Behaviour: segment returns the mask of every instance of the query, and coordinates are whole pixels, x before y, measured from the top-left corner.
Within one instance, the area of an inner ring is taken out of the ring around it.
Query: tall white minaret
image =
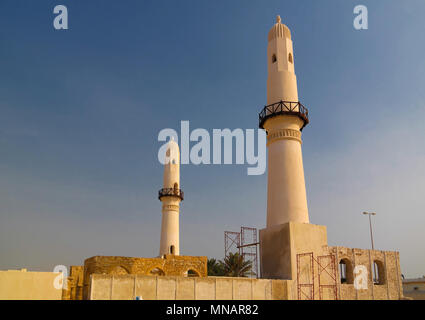
[[[167,147],[164,165],[163,187],[159,192],[159,199],[162,203],[162,217],[161,232],[160,249],[159,253],[161,257],[165,254],[170,254],[179,255],[179,207],[184,195],[180,188],[180,154],[178,145],[173,139],[168,142]]]
[[[297,83],[294,67],[294,56],[290,30],[287,26],[281,23],[281,18],[277,15],[277,22],[268,33],[268,46],[267,50],[268,68],[267,91],[267,104],[259,115],[260,128],[264,128],[267,132],[268,162],[268,185],[267,208],[267,228],[289,222],[309,223],[301,144],[301,131],[308,122],[308,112],[298,100]]]

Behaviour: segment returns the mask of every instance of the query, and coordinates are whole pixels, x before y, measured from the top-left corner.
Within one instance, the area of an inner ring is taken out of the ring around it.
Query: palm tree
[[[213,258],[209,259],[208,258],[207,265],[208,276],[223,276],[225,275],[224,270],[224,266],[222,262],[217,260]]]
[[[252,266],[252,262],[250,261],[245,261],[243,257],[244,256],[239,255],[239,253],[229,253],[229,255],[225,258],[223,262],[224,268],[224,272],[226,276],[237,277],[247,277],[250,272],[251,272]]]

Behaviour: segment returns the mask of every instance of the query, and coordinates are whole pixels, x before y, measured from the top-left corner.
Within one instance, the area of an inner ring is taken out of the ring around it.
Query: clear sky
[[[180,129],[180,120],[189,120],[192,129],[257,128],[258,114],[266,102],[267,62],[266,58],[267,34],[278,14],[291,30],[294,43],[294,58],[300,101],[309,108],[311,123],[303,132],[303,154],[310,219],[312,223],[328,226],[328,244],[370,249],[369,224],[362,211],[377,211],[373,221],[376,249],[400,251],[402,273],[410,278],[425,275],[425,89],[425,4],[424,0],[392,1],[386,0],[236,1],[165,1],[1,0],[0,5],[0,269],[21,268],[49,271],[56,265],[82,265],[84,259],[95,255],[158,256],[160,235],[161,205],[157,198],[158,189],[162,187],[162,168],[157,159],[159,131],[164,128]],[[181,184],[186,196],[181,208],[181,254],[221,258],[224,254],[224,230],[239,230],[241,225],[263,228],[265,224],[267,175],[247,176],[245,165],[182,165]],[[60,4],[68,5],[70,30],[57,31],[53,27],[53,7]],[[353,27],[353,8],[359,4],[367,5],[369,13],[369,30],[356,31]]]

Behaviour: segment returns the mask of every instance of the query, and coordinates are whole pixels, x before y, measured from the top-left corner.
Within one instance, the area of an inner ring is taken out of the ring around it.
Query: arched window
[[[372,269],[373,275],[373,283],[377,285],[381,285],[385,284],[386,279],[385,278],[385,268],[383,262],[378,260],[374,260],[373,265],[373,271]]]
[[[199,273],[197,271],[190,269],[185,273],[185,276],[190,277],[199,277]]]
[[[170,247],[170,254],[175,254],[175,247],[176,246],[172,245]]]
[[[117,266],[113,267],[110,271],[109,274],[116,275],[122,275],[129,274],[128,270],[125,268],[121,266]]]
[[[161,268],[157,267],[156,267],[151,270],[150,269],[149,275],[158,276],[164,276],[165,274],[164,272]]]
[[[350,260],[346,258],[344,258],[340,260],[339,264],[340,276],[341,284],[353,284],[354,279],[353,274],[353,268],[352,264]]]
[[[272,56],[272,63],[275,63],[277,60],[276,56],[274,53]]]
[[[288,57],[288,61],[291,63],[293,63],[293,58],[291,53],[289,53]]]

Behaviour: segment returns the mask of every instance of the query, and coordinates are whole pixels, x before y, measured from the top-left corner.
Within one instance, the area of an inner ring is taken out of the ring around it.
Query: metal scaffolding
[[[240,232],[226,231],[224,232],[225,246],[225,257],[227,257],[230,252],[234,253],[236,252],[240,253]]]
[[[318,256],[314,258],[313,252],[296,254],[297,262],[297,278],[298,300],[313,300],[318,297],[321,300],[338,300],[337,274],[335,256],[331,254],[328,255]],[[316,291],[315,282],[318,284],[318,292]],[[318,270],[317,274],[314,272],[316,265]]]
[[[225,257],[227,257],[230,252],[234,253],[237,252],[243,257],[244,261],[250,261],[252,265],[250,277],[254,278],[258,278],[258,249],[257,247],[259,244],[257,237],[257,229],[250,227],[242,227],[240,232],[229,231],[225,231]]]

